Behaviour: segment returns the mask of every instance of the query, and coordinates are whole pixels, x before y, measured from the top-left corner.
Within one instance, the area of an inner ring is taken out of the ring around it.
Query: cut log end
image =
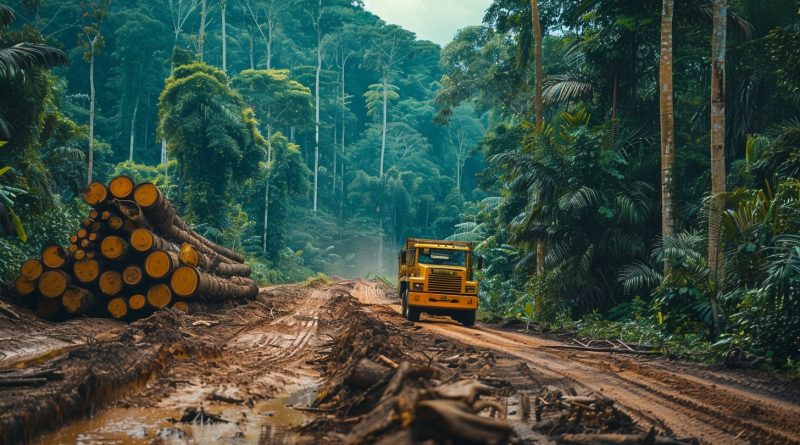
[[[101,243],[100,250],[103,256],[111,260],[117,260],[122,258],[126,253],[128,246],[127,242],[120,237],[111,235],[111,236],[105,237]]]
[[[142,281],[143,277],[143,273],[142,268],[136,265],[132,265],[125,268],[122,274],[123,280],[126,285],[133,286],[138,284]]]
[[[130,237],[130,241],[131,245],[136,251],[140,252],[144,252],[148,251],[153,247],[154,241],[154,236],[152,232],[146,229],[142,228],[138,228],[131,233]]]
[[[187,302],[182,301],[178,301],[178,302],[173,303],[172,308],[180,312],[187,314],[190,312],[189,305]]]
[[[29,281],[33,281],[37,279],[41,276],[44,271],[44,268],[42,262],[36,259],[31,259],[26,261],[21,265],[20,270],[20,274],[25,280]]]
[[[98,182],[94,182],[89,184],[82,194],[82,197],[85,203],[91,206],[96,206],[101,204],[107,200],[109,196],[108,190],[104,184]]]
[[[94,301],[91,294],[88,290],[74,286],[70,286],[64,293],[62,296],[62,304],[68,313],[73,314],[79,314],[87,312]]]
[[[19,296],[26,296],[30,295],[34,293],[36,289],[36,284],[34,281],[26,279],[24,276],[21,275],[16,278],[14,289]]]
[[[121,291],[123,286],[123,282],[122,277],[120,273],[115,271],[105,271],[100,277],[98,285],[102,293],[107,296],[112,296],[117,295]]]
[[[82,228],[78,230],[77,234],[76,234],[78,239],[83,239],[87,237],[88,233],[88,231],[87,230]]]
[[[79,282],[86,284],[94,282],[99,276],[101,272],[101,267],[99,262],[94,259],[85,259],[87,260],[77,261],[73,264],[73,274]]]
[[[179,256],[181,263],[189,266],[198,267],[200,264],[200,254],[191,244],[187,243],[183,243],[180,249]]]
[[[108,189],[115,198],[120,199],[127,199],[131,196],[133,192],[135,187],[135,183],[130,177],[123,175],[113,178],[109,183]]]
[[[134,201],[140,206],[144,208],[149,208],[158,202],[160,195],[158,188],[153,183],[144,183],[136,186],[134,193]]]
[[[38,290],[44,297],[53,299],[61,296],[67,288],[70,280],[68,275],[64,272],[60,270],[51,270],[43,273],[38,282]]]
[[[157,284],[149,289],[147,295],[147,301],[149,305],[155,308],[163,308],[168,306],[172,299],[172,293],[167,285],[163,284]]]
[[[200,278],[198,271],[194,268],[190,266],[179,266],[173,273],[170,281],[171,287],[175,294],[181,297],[186,297],[193,296],[197,291]]]
[[[107,308],[110,315],[116,319],[122,319],[127,315],[128,311],[128,307],[126,302],[124,298],[118,297],[110,300],[107,304]]]
[[[118,216],[111,216],[108,220],[108,224],[111,229],[115,230],[119,230],[123,228],[124,226],[124,221],[122,217]]]
[[[76,249],[73,255],[75,259],[79,261],[83,260],[87,258],[86,251],[82,249]]]
[[[128,301],[128,305],[131,310],[137,311],[143,309],[147,301],[145,296],[141,294],[136,294],[129,297]]]
[[[49,268],[56,269],[63,267],[67,264],[69,256],[66,250],[59,246],[55,245],[47,245],[42,251],[41,255],[43,264]]]
[[[145,260],[145,271],[148,276],[155,279],[165,278],[172,271],[175,266],[174,257],[168,252],[159,250],[150,253]]]

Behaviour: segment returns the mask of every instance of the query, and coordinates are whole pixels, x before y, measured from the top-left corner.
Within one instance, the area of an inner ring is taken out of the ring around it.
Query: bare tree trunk
[[[333,149],[333,174],[332,185],[334,198],[336,194],[337,166],[337,154],[336,143],[335,143],[338,139],[338,127],[334,121],[334,133],[333,142],[334,140]]]
[[[380,177],[382,180],[384,173],[384,163],[386,146],[387,128],[388,100],[388,82],[387,75],[388,77],[387,69],[384,67],[383,84],[383,112],[381,148],[380,165]]]
[[[266,189],[264,192],[264,253],[267,253],[267,235],[269,232],[269,179],[269,175],[267,178],[267,184]]]
[[[316,50],[317,56],[317,63],[315,77],[315,140],[314,163],[314,180],[313,203],[313,212],[316,212],[318,207],[318,179],[319,157],[320,118],[320,80],[322,60],[322,53],[321,49],[322,39],[321,19],[322,11],[322,0],[318,0],[319,14],[316,19],[317,41],[317,46]]]
[[[725,135],[726,115],[725,117],[726,67],[727,13],[728,7],[727,0],[713,0],[713,17],[711,79],[711,129],[710,133],[711,141],[710,153],[711,161],[711,169],[712,197],[710,203],[709,216],[708,263],[712,273],[712,277],[717,283],[724,274],[724,262],[720,255],[720,219],[723,204],[718,196],[726,191]],[[709,293],[715,330],[719,332],[718,307],[715,293]]]
[[[273,30],[274,26],[273,19],[270,17],[268,20],[268,24],[267,31],[268,29],[266,44],[266,63],[267,69],[271,69],[272,50],[273,34]]]
[[[227,73],[227,49],[226,26],[226,0],[220,0],[221,12],[221,29],[222,59],[222,68],[223,72]]]
[[[531,0],[531,16],[534,41],[535,86],[535,99],[534,108],[536,127],[539,132],[544,129],[543,79],[542,40],[542,31],[537,0]],[[536,243],[536,272],[538,276],[543,276],[545,271],[545,266],[544,259],[546,252],[545,239],[539,239]]]
[[[672,58],[673,54],[673,26],[674,0],[663,0],[661,30],[659,80],[660,100],[660,121],[661,171],[662,213],[662,237],[671,236],[674,232],[673,201],[673,176],[675,143],[674,139],[673,78]],[[665,260],[665,274],[669,272],[669,263]]]
[[[252,34],[253,33],[248,33],[249,41],[249,52],[250,68],[251,70],[255,69],[254,60],[254,40]]]
[[[95,44],[97,40],[97,36],[91,40],[90,45],[90,99],[89,122],[89,139],[88,162],[88,170],[87,174],[88,184],[93,183],[94,141],[94,129],[95,107],[95,93],[94,72],[95,50]]]
[[[198,37],[197,50],[200,61],[202,62],[204,57],[204,44],[206,23],[207,13],[207,0],[201,0],[201,14],[200,27]]]
[[[130,127],[130,132],[129,155],[129,161],[133,161],[133,157],[135,137],[135,127],[136,119],[139,103],[139,96],[137,96],[136,103],[133,111],[132,116]]]

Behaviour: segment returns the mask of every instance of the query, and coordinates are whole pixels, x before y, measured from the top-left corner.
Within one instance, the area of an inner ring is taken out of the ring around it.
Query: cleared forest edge
[[[261,290],[257,299],[246,303],[209,306],[190,315],[167,309],[103,336],[12,372],[61,376],[32,387],[0,387],[0,443],[75,443],[79,434],[143,445],[169,436],[171,443],[325,443],[330,444],[411,443],[415,440],[472,440],[478,443],[586,443],[599,440],[648,440],[652,443],[800,443],[795,419],[800,411],[795,393],[762,379],[750,386],[748,375],[721,372],[668,361],[541,349],[554,340],[483,326],[471,330],[433,316],[415,324],[404,321],[396,311],[395,291],[380,282],[338,280],[333,283],[313,282],[306,286],[278,286]],[[42,336],[37,347],[51,341]]]

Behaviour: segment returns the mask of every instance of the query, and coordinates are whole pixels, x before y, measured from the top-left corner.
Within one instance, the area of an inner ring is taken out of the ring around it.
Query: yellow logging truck
[[[474,326],[478,300],[478,283],[474,276],[475,270],[480,269],[480,259],[473,254],[474,243],[408,238],[398,258],[398,289],[402,301],[403,317],[411,321],[419,321],[422,312],[434,315],[442,315],[450,317],[466,326]]]

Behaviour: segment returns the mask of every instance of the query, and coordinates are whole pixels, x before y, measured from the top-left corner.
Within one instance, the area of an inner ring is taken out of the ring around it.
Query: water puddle
[[[219,416],[228,422],[221,423],[182,423],[174,421],[185,415],[183,410],[168,408],[131,408],[113,407],[98,413],[93,417],[69,425],[56,432],[44,436],[32,443],[36,445],[139,445],[155,443],[173,445],[206,444],[257,444],[262,440],[262,436],[303,424],[306,420],[304,413],[293,409],[293,406],[307,406],[314,396],[316,387],[310,387],[303,390],[258,403],[251,408],[245,405],[214,403],[204,403],[205,412]]]

